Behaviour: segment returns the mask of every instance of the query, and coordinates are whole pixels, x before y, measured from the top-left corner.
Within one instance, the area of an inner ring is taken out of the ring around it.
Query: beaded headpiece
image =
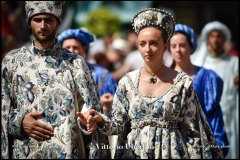
[[[133,22],[132,24],[134,31],[138,34],[141,29],[146,26],[154,26],[159,27],[166,31],[168,36],[168,40],[171,38],[174,32],[175,22],[173,16],[172,16],[167,12],[163,10],[155,8],[147,8],[137,12],[137,13],[133,18]]]

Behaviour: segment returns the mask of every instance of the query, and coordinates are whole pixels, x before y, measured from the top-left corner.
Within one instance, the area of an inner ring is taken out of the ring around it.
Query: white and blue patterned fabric
[[[124,137],[118,138],[118,143],[115,158],[122,159],[208,159],[223,158],[222,152],[217,145],[216,141],[198,100],[197,96],[192,86],[192,79],[183,72],[179,72],[177,76],[177,80],[162,96],[148,96],[139,92],[140,69],[127,73],[119,82],[118,87],[113,102],[112,111],[108,117],[103,117],[105,121],[105,125],[99,130],[108,135],[120,134],[118,133],[126,132]],[[131,128],[128,132],[126,128],[128,124]]]
[[[76,112],[81,110],[84,102],[87,108],[93,108],[102,113],[99,95],[91,73],[86,62],[82,57],[70,52],[66,49],[62,48],[57,44],[48,49],[42,50],[35,47],[33,44],[28,47],[25,46],[21,48],[13,50],[6,55],[2,62],[1,75],[2,75],[1,108],[1,158],[26,159],[73,159],[86,158],[83,144],[81,128],[78,128]],[[21,128],[21,120],[28,112],[43,111],[43,116],[38,120],[53,127],[53,131],[54,135],[48,140],[42,141],[38,141],[22,133]],[[101,134],[97,129],[92,135],[92,152],[96,158],[109,158],[110,154],[109,150],[102,150],[94,149],[95,146],[99,146],[108,141],[108,137]],[[13,156],[8,154],[13,152]],[[9,147],[11,150],[9,153]]]
[[[65,2],[63,1],[25,1],[25,8],[27,20],[28,23],[29,21],[34,15],[44,13],[45,15],[45,13],[54,15],[58,20],[59,22],[61,21],[61,17],[63,6]]]

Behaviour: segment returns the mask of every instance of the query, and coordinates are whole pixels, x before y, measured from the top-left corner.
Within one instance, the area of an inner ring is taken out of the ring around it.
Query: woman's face
[[[191,51],[192,53],[192,48],[190,46],[186,36],[184,34],[180,33],[175,33],[177,34],[174,34],[172,38],[170,40],[170,50],[176,63],[186,62],[186,61],[190,59]]]
[[[137,40],[138,40],[138,47],[141,54],[143,58],[146,63],[152,62],[156,62],[157,63],[162,62],[163,54],[166,49],[166,44],[163,39],[162,35],[162,31],[154,27],[148,27],[143,29],[139,32]]]

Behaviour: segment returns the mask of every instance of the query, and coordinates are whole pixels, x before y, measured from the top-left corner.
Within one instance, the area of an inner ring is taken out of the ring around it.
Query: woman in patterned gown
[[[116,158],[133,158],[169,159],[192,158],[197,159],[204,158],[222,158],[222,152],[217,146],[216,141],[202,110],[200,104],[192,86],[192,80],[188,75],[183,72],[178,72],[163,65],[163,54],[167,47],[167,43],[173,34],[175,25],[173,17],[168,13],[162,10],[153,8],[147,8],[137,13],[133,19],[133,27],[138,37],[138,47],[144,61],[144,66],[137,70],[129,72],[123,76],[119,82],[113,103],[112,110],[109,117],[103,115],[92,109],[82,113],[77,113],[82,124],[84,124],[89,132],[93,132],[96,128],[106,135],[119,134],[125,131],[127,122],[131,125],[131,129],[127,134],[127,141],[118,144],[126,144],[122,146],[116,146],[119,150],[124,149],[125,151],[119,156],[116,155]],[[124,139],[119,138],[119,141],[124,141]]]

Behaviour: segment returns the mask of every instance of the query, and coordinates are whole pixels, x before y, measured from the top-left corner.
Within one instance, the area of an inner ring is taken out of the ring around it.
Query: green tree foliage
[[[119,16],[110,11],[109,9],[105,7],[101,7],[89,13],[89,17],[88,15],[86,22],[82,25],[86,28],[97,37],[101,37],[107,35],[111,35],[114,33],[119,31],[120,29],[120,20]]]

